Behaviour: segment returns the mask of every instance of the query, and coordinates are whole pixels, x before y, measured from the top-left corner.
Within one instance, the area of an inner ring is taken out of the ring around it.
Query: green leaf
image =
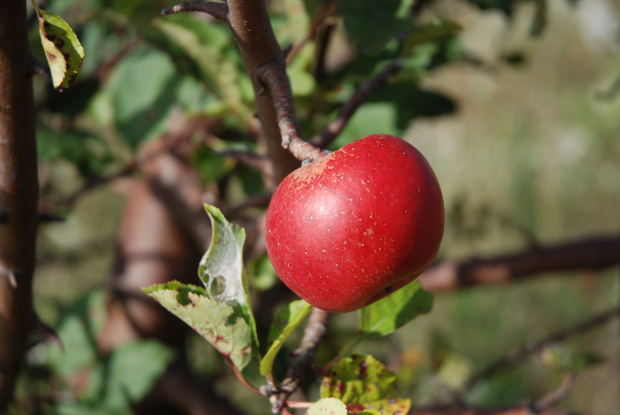
[[[241,227],[228,221],[217,207],[205,204],[205,209],[211,221],[212,229],[211,245],[201,260],[198,271],[199,276],[206,288],[209,295],[217,301],[236,305],[252,331],[255,345],[258,345],[255,320],[249,306],[248,289],[248,281],[243,266],[243,246],[245,239],[245,230]]]
[[[358,137],[363,137],[370,134],[379,133],[395,135],[400,135],[401,130],[396,126],[397,118],[397,109],[393,103],[387,102],[371,102],[363,105],[355,113],[339,137],[331,147],[338,148],[350,142]]]
[[[114,121],[120,133],[131,146],[135,147],[141,142],[164,130],[167,125],[168,118],[172,113],[181,79],[172,61],[168,55],[146,45],[137,48],[133,51],[118,64],[110,76],[108,87],[102,92],[110,95]]]
[[[263,254],[254,260],[251,264],[251,276],[250,283],[253,288],[263,291],[269,289],[276,283],[278,279],[274,269],[267,255]]]
[[[40,159],[52,162],[57,162],[61,160],[67,161],[74,165],[78,172],[84,177],[91,177],[101,173],[105,167],[109,165],[113,158],[106,142],[99,137],[85,131],[75,129],[62,131],[44,128],[39,128],[37,136],[37,151]]]
[[[362,403],[382,400],[394,396],[395,390],[396,375],[387,369],[387,367],[370,355],[355,355],[343,358],[334,363],[322,380],[320,391],[320,397],[335,397],[346,403]]]
[[[151,286],[144,289],[146,293],[155,299],[169,311],[178,317],[191,327],[216,348],[225,358],[233,363],[240,371],[248,365],[252,358],[254,347],[254,341],[252,330],[244,318],[238,304],[220,301],[208,295],[204,288],[196,286],[182,284],[176,281],[164,284]]]
[[[128,407],[133,403],[137,402],[151,390],[153,384],[165,370],[174,356],[172,350],[158,342],[151,340],[146,340],[122,345],[115,348],[109,359],[106,371],[106,380],[105,395],[103,399],[103,407],[120,408]]]
[[[77,36],[69,24],[60,17],[54,14],[38,8],[33,0],[33,7],[37,15],[39,22],[39,32],[43,49],[50,69],[53,84],[55,88],[67,88],[77,76],[80,70],[84,57],[84,50]]]
[[[343,19],[346,32],[353,44],[363,52],[377,52],[390,40],[404,33],[412,27],[412,21],[408,15],[408,11],[412,2],[408,0],[359,0],[355,1],[337,1],[337,12]]]
[[[432,293],[425,291],[418,282],[415,281],[400,289],[388,296],[365,307],[361,311],[361,331],[364,335],[371,336],[386,336],[419,315],[427,313],[432,309],[433,299]]]
[[[286,340],[305,318],[311,310],[312,306],[303,300],[296,300],[285,306],[278,314],[275,320],[272,324],[269,332],[268,341],[271,345],[262,360],[260,366],[260,373],[265,376],[271,376],[274,359]]]
[[[235,62],[238,58],[238,54],[229,54],[234,51],[229,47],[229,37],[225,28],[211,25],[206,25],[201,21],[188,16],[176,15],[156,20],[153,25],[163,33],[189,57],[193,60],[200,70],[208,89],[221,100],[220,104],[225,104],[226,112],[231,112],[245,121],[252,119],[252,111],[242,100],[240,81],[243,76]]]
[[[347,415],[347,408],[345,404],[339,400],[334,398],[324,398],[319,400],[307,410],[307,415]]]
[[[198,274],[206,289],[174,282],[144,288],[145,292],[153,297],[166,308],[193,328],[209,342],[241,371],[258,351],[258,340],[255,321],[249,303],[247,288],[248,284],[243,267],[243,246],[245,239],[245,232],[243,228],[227,221],[219,209],[210,205],[205,205],[205,209],[211,221],[212,229],[211,245],[201,260],[199,267]]]

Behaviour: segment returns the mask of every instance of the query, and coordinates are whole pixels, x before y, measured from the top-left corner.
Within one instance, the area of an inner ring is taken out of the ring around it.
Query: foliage
[[[247,366],[258,351],[258,342],[253,314],[248,304],[247,287],[242,262],[242,251],[245,235],[243,228],[228,222],[217,207],[205,205],[205,209],[211,219],[212,229],[211,245],[201,261],[198,273],[205,288],[173,282],[145,288],[145,292],[186,323],[212,344],[221,354],[241,371]]]
[[[50,68],[53,83],[55,88],[66,88],[72,83],[79,73],[84,57],[84,50],[78,38],[69,25],[60,17],[54,14],[38,8],[33,0],[33,7],[36,12],[39,22],[39,29],[40,37],[46,58]]]
[[[264,193],[270,187],[261,171],[226,155],[226,151],[258,151],[252,87],[230,33],[224,25],[189,14],[161,17],[157,8],[168,2],[83,1],[49,0],[45,9],[33,8],[31,51],[49,61],[54,89],[47,80],[35,79],[39,153],[44,170],[42,199],[55,201],[71,194],[92,179],[114,173],[140,158],[140,149],[155,138],[169,134],[190,120],[212,120],[207,134],[194,133],[186,140],[198,146],[189,157],[203,184],[222,209]],[[330,147],[335,148],[374,132],[403,135],[415,121],[453,114],[464,108],[458,89],[438,88],[428,80],[465,65],[496,71],[513,63],[527,69],[528,53],[506,49],[495,58],[473,56],[462,36],[469,29],[467,19],[435,11],[421,17],[411,13],[418,0],[338,1],[315,37],[304,40],[323,1],[276,0],[269,11],[280,44],[307,42],[288,68],[302,131],[307,138],[322,130],[360,86],[397,59],[404,67],[370,95]],[[316,353],[321,362],[344,356],[331,365],[321,383],[320,399],[308,413],[388,414],[408,410],[411,402],[394,396],[407,396],[419,400],[441,394],[445,385],[460,390],[472,374],[473,368],[511,345],[509,339],[488,345],[488,337],[531,336],[529,320],[520,331],[496,323],[517,314],[504,308],[523,310],[542,300],[535,286],[518,287],[520,295],[505,305],[492,303],[501,295],[464,294],[435,305],[433,324],[427,323],[434,298],[416,282],[359,311],[359,329],[346,317],[347,329],[332,332]],[[255,298],[279,283],[267,257],[244,246],[245,231],[230,221],[214,206],[206,206],[212,225],[212,244],[200,264],[199,275],[204,287],[173,282],[148,288],[148,293],[202,336],[253,384],[276,383],[289,359],[311,306],[299,299],[282,305],[278,314],[267,316],[267,326],[257,325],[251,306]],[[130,413],[132,405],[144,397],[176,356],[172,350],[153,339],[127,344],[102,357],[95,346],[105,307],[100,293],[84,295],[76,307],[37,305],[52,315],[65,351],[49,346],[32,349],[24,396],[36,395],[35,385],[40,385],[48,413]],[[486,205],[485,198],[451,199],[451,235],[471,251],[471,241],[489,240],[488,244],[505,248],[532,238],[525,228],[506,219],[512,207]],[[471,393],[472,402],[507,405],[540,393],[541,383],[523,382],[522,372],[541,374],[539,366],[493,378]],[[536,200],[521,196],[538,175],[525,149],[533,146],[526,117],[511,143],[508,158],[517,153],[525,165],[513,164],[508,191],[515,191],[519,214],[532,210]],[[516,25],[521,4],[527,3],[534,11],[529,25],[531,35],[541,36],[549,20],[546,1],[462,0],[480,10],[497,12]],[[575,346],[547,349],[540,355],[544,368],[553,373],[580,371],[605,359],[597,353],[585,353]],[[580,95],[575,117],[595,125],[596,137],[614,137],[615,123],[600,123]],[[387,341],[405,345],[394,354],[403,366],[393,374],[373,356],[348,355],[355,346],[385,359]],[[480,173],[462,167],[459,177],[473,175],[469,182],[486,184],[488,156],[475,149],[467,155],[480,165]],[[584,310],[570,299],[583,298],[560,286],[564,300],[558,300],[555,318],[560,321],[574,317],[568,310]],[[611,159],[618,147],[601,138],[595,145]],[[320,57],[321,42],[338,41],[329,59]],[[246,403],[256,413],[269,412],[264,398]],[[53,236],[53,230],[43,236],[43,246],[72,242]],[[442,142],[435,145],[438,154],[462,151]],[[559,168],[563,180],[582,180],[580,174]],[[250,209],[233,219],[256,220],[260,212]],[[559,197],[544,203],[580,210]],[[424,317],[409,330],[396,330],[417,317]],[[119,214],[104,201],[99,208],[111,215]],[[560,154],[554,149],[536,148],[536,154]],[[67,297],[75,294],[68,289],[53,287]],[[97,273],[88,266],[86,272],[89,281]],[[68,399],[54,400],[56,394],[67,392]],[[522,220],[533,227],[535,214]],[[498,239],[518,233],[504,245]],[[219,390],[230,386],[216,378]],[[49,40],[51,35],[63,40],[63,45]],[[493,123],[494,114],[479,124]],[[68,227],[81,223],[70,217]],[[415,138],[423,144],[435,138]],[[555,222],[557,208],[549,208]],[[313,386],[302,385],[311,395]],[[258,337],[267,339],[259,348]]]

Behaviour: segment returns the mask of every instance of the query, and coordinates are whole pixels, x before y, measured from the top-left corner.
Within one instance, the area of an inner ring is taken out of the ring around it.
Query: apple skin
[[[365,137],[292,172],[278,186],[269,205],[266,221],[266,244],[268,255],[280,279],[294,292],[315,307],[331,312],[347,312],[361,308],[387,295],[415,279],[431,263],[437,252],[443,235],[444,209],[440,187],[429,164],[419,151],[398,137],[378,134]]]

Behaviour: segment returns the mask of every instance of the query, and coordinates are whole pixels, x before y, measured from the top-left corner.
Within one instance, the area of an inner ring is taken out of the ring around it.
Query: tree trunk
[[[7,406],[12,397],[15,382],[24,354],[27,334],[33,319],[31,287],[34,267],[38,190],[35,126],[33,107],[32,85],[28,65],[28,53],[26,18],[26,5],[24,0],[1,0],[0,5],[0,207],[4,212],[5,219],[0,223],[0,411]]]

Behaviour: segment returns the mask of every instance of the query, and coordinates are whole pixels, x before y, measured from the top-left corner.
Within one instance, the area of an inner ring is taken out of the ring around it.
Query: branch
[[[355,92],[342,108],[337,118],[333,121],[320,133],[314,136],[309,142],[319,147],[324,148],[330,144],[342,131],[357,110],[368,98],[372,92],[386,83],[389,78],[403,69],[403,64],[401,60],[396,60],[388,65],[381,71],[361,85],[359,89]]]
[[[246,70],[251,80],[255,94],[257,114],[261,122],[268,154],[274,168],[274,185],[280,181],[291,171],[298,167],[298,163],[293,156],[281,147],[280,133],[274,107],[269,94],[262,94],[263,87],[258,80],[257,75],[258,68],[271,61],[283,61],[284,57],[273,32],[263,0],[246,1],[242,0],[228,0],[229,14],[228,22],[242,56]]]
[[[162,145],[155,146],[151,146],[153,149],[138,156],[116,172],[102,176],[93,176],[86,180],[82,186],[66,197],[55,203],[55,206],[61,206],[68,209],[72,208],[79,199],[89,192],[101,186],[106,185],[118,179],[130,176],[138,172],[144,165],[162,155],[171,151],[188,142],[192,137],[195,132],[210,129],[214,122],[213,120],[196,119],[186,122],[183,130],[173,133],[169,133],[163,137],[167,138]]]
[[[614,318],[620,317],[620,306],[619,306],[594,316],[576,325],[557,332],[534,343],[520,348],[497,360],[481,371],[471,377],[467,382],[465,388],[469,390],[485,379],[509,368],[533,355],[538,353],[550,345],[564,341],[575,336],[591,330],[609,321]]]
[[[544,247],[535,247],[524,252],[487,259],[473,259],[459,263],[455,262],[445,262],[431,268],[422,274],[418,280],[426,290],[437,292],[445,292],[477,285],[495,284],[509,282],[536,274],[548,272],[569,271],[588,269],[599,269],[620,264],[620,235],[609,237],[596,237],[563,243],[556,245]]]
[[[223,212],[226,217],[232,216],[236,216],[241,211],[248,208],[265,208],[267,207],[272,196],[271,192],[248,197],[242,202],[238,204],[230,206],[223,206],[222,209]]]
[[[258,69],[257,74],[258,79],[269,91],[272,99],[281,136],[281,144],[283,148],[288,150],[294,157],[301,161],[313,161],[325,155],[319,149],[301,139],[297,123],[290,84],[287,76],[285,70],[284,62],[282,60],[269,62]]]
[[[264,177],[270,177],[272,174],[271,169],[271,165],[267,157],[256,153],[251,151],[227,150],[224,151],[216,152],[217,154],[232,158],[233,159],[254,168],[258,169],[262,173]]]
[[[168,15],[186,12],[200,12],[208,14],[219,20],[226,21],[228,20],[228,8],[226,4],[209,1],[187,1],[162,10],[161,15]]]
[[[574,384],[577,374],[572,371],[564,376],[563,380],[559,386],[537,401],[533,404],[533,408],[536,413],[539,413],[548,410],[554,406],[566,397],[571,390]]]
[[[26,18],[26,1],[0,1],[0,204],[8,222],[0,225],[0,414],[5,409],[13,395],[14,384],[21,366],[33,314],[32,299],[32,282],[35,258],[35,243],[37,223],[38,186],[37,159],[32,83],[29,73],[29,59]]]
[[[52,79],[51,78],[51,73],[48,65],[34,57],[35,56],[30,55],[28,60],[30,67],[30,72],[32,75],[36,74],[48,80]]]
[[[315,16],[312,21],[308,32],[305,37],[296,44],[292,46],[290,50],[286,55],[286,62],[289,66],[308,42],[314,40],[322,27],[326,18],[334,13],[336,4],[335,0],[323,0]]]
[[[279,387],[272,391],[270,398],[272,406],[273,413],[281,413],[286,407],[286,402],[289,396],[296,391],[303,378],[305,373],[314,360],[315,351],[325,332],[328,316],[328,312],[321,310],[317,308],[313,308],[307,323],[300,345],[294,353],[295,357],[287,372],[286,378],[284,379]]]

